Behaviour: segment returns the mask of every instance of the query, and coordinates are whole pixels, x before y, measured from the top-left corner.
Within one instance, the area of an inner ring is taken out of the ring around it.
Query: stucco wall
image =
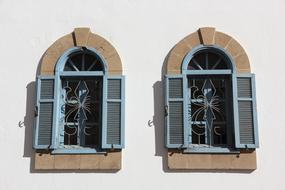
[[[285,16],[284,8],[285,4],[284,0],[258,1],[229,1],[225,0],[217,1],[208,0],[204,1],[185,0],[177,1],[164,0],[148,1],[132,1],[128,0],[118,1],[28,1],[0,0],[0,66],[1,105],[0,146],[1,150],[0,175],[0,189],[47,189],[127,189],[178,189],[182,188],[195,189],[228,189],[229,185],[233,189],[284,189],[285,152],[284,139],[285,132],[283,111],[285,90],[282,86],[285,82],[283,58],[284,52],[283,44],[285,40],[285,27],[282,23]],[[256,82],[260,147],[257,151],[257,169],[251,173],[211,171],[205,172],[198,171],[192,172],[169,172],[166,167],[166,151],[163,147],[163,116],[161,108],[163,104],[161,76],[163,63],[168,53],[174,45],[187,35],[204,26],[211,26],[234,37],[245,49],[250,59],[251,69],[256,75]],[[109,41],[117,50],[122,60],[124,73],[126,77],[126,149],[123,150],[122,169],[116,173],[81,171],[38,172],[33,170],[32,129],[34,90],[34,82],[39,61],[47,48],[60,37],[73,31],[74,27],[89,27],[95,33],[100,35]],[[147,124],[148,120],[154,120],[154,126],[150,127]],[[20,121],[24,122],[24,127],[17,126]]]

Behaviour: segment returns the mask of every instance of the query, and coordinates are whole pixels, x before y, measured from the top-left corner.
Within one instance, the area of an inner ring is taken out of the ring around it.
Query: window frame
[[[97,148],[92,147],[76,145],[65,145],[64,142],[64,136],[62,136],[65,132],[65,127],[61,128],[60,130],[60,126],[57,131],[58,131],[59,135],[57,137],[58,147],[51,152],[55,154],[59,154],[66,153],[64,154],[71,153],[82,153],[80,154],[89,153],[97,153],[104,152],[106,151],[102,151],[101,148],[95,149]],[[99,142],[98,146],[100,145],[102,134],[103,122],[102,124],[103,118],[102,119],[103,111],[103,78],[100,80],[102,80],[101,105],[101,114],[100,118],[101,122],[99,133],[99,137],[98,142]],[[59,110],[59,115],[60,115],[56,121],[57,123],[61,123],[61,119],[64,115],[65,118],[65,113],[60,113],[60,111]],[[61,82],[65,80],[66,75],[61,75]],[[63,105],[63,101],[62,98],[58,97],[59,99],[60,105]],[[78,79],[78,78],[77,74],[76,76],[69,75],[69,77],[74,77],[74,79]],[[61,96],[64,89],[61,87],[60,89],[61,91],[59,96]],[[95,77],[104,77],[101,75],[97,75]],[[82,77],[89,76],[91,75],[86,75],[84,76],[80,76]],[[60,83],[60,87],[62,84],[63,83]],[[95,76],[93,74],[92,77],[94,77]],[[63,144],[58,142],[63,142]],[[57,109],[60,110],[60,108]],[[74,148],[71,147],[74,146]]]
[[[52,130],[52,143],[51,150],[52,148],[51,154],[87,154],[104,153],[107,151],[103,150],[97,150],[94,148],[87,147],[73,148],[61,148],[60,139],[61,130],[65,130],[60,128],[60,118],[61,114],[59,108],[61,104],[61,97],[60,99],[62,88],[61,84],[62,80],[61,76],[62,77],[85,77],[92,76],[96,77],[98,76],[102,77],[103,88],[102,95],[102,105],[101,132],[104,124],[103,121],[105,120],[106,114],[103,114],[106,102],[107,86],[106,79],[107,81],[108,75],[107,62],[99,52],[95,48],[87,47],[72,47],[63,53],[59,59],[56,64],[54,78],[55,76],[54,105],[54,124]],[[92,52],[97,58],[101,60],[103,71],[64,71],[65,65],[70,55],[79,51],[84,51],[84,48]],[[102,139],[102,131],[100,135]]]
[[[187,89],[183,89],[188,86],[188,76],[201,76],[224,75],[230,75],[232,88],[231,94],[232,98],[230,105],[233,113],[232,114],[230,122],[231,126],[226,126],[231,128],[232,133],[236,133],[238,127],[236,123],[237,112],[233,111],[237,109],[237,105],[235,101],[237,97],[236,93],[237,91],[236,78],[237,74],[235,65],[234,60],[230,54],[221,47],[217,45],[198,45],[188,52],[184,58],[182,62],[182,73],[183,77],[187,79],[182,91],[187,91]],[[209,50],[220,53],[225,59],[227,64],[229,64],[229,69],[219,70],[188,70],[188,66],[191,60],[196,53],[204,50]],[[191,128],[189,124],[188,111],[189,99],[187,94],[184,101],[187,106],[184,106],[184,118],[186,116],[186,123],[184,123],[184,131],[187,131],[188,135],[188,144],[187,148],[182,151],[185,153],[237,153],[240,151],[235,148],[235,145],[231,143],[234,146],[230,147],[213,147],[191,146]],[[232,134],[233,137],[227,137],[227,139],[231,139],[234,144],[234,140],[235,134]],[[186,93],[188,92],[184,92],[184,94]]]

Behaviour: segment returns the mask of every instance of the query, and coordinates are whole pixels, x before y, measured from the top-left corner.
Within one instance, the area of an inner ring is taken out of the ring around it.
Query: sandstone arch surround
[[[175,45],[169,53],[165,64],[166,72],[165,74],[175,75],[176,74],[182,74],[182,65],[185,56],[195,48],[203,46],[217,46],[225,51],[231,58],[235,67],[235,72],[239,74],[242,73],[251,73],[250,64],[247,54],[241,45],[232,37],[224,33],[217,31],[212,27],[204,27],[198,29],[196,32],[192,33],[184,38]],[[234,154],[217,154],[209,153],[185,154],[180,150],[176,150],[168,149],[167,158],[168,169],[173,170],[206,170],[210,171],[215,170],[226,171],[224,170],[248,171],[252,171],[257,168],[256,157],[256,150],[252,151],[242,150],[238,155]]]
[[[38,75],[47,76],[51,76],[55,75],[56,66],[57,62],[62,55],[69,49],[75,47],[88,47],[96,49],[105,60],[108,75],[122,75],[123,69],[121,60],[115,48],[105,39],[98,35],[91,32],[89,28],[75,28],[73,32],[62,37],[57,40],[47,49],[42,58],[40,62],[40,69]],[[56,155],[49,152],[39,152],[35,151],[34,166],[33,166],[35,170],[69,170],[73,171],[82,170],[96,170],[101,171],[109,170],[115,172],[121,169],[122,161],[122,151],[109,151],[105,154],[60,154]]]
[[[64,52],[69,49],[73,47],[91,47],[97,50],[103,57],[106,61],[107,65],[107,70],[108,74],[113,75],[122,75],[122,65],[120,57],[115,48],[105,39],[98,35],[91,32],[89,28],[75,28],[73,32],[62,37],[53,43],[47,50],[44,54],[40,64],[40,75],[54,75],[56,65],[57,61]]]
[[[214,45],[224,49],[232,58],[234,62],[236,69],[237,73],[250,73],[250,63],[247,55],[245,51],[241,45],[232,37],[224,33],[217,31],[212,27],[202,27],[204,28],[199,28],[196,32],[192,33],[184,38],[176,44],[169,54],[166,64],[166,74],[182,74],[182,65],[184,57],[194,48],[201,45],[210,46]]]

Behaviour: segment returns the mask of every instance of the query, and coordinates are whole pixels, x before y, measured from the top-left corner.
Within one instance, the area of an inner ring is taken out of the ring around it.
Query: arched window
[[[39,75],[37,78],[37,100],[35,137],[34,146],[36,150],[46,149],[50,150],[52,154],[69,154],[100,153],[108,151],[113,151],[124,148],[124,77],[119,74],[113,74],[108,66],[112,66],[99,51],[94,48],[86,46],[74,46],[64,51],[59,57],[54,68],[54,75]]]
[[[186,56],[184,63],[188,70],[183,70],[187,76],[187,93],[189,136],[189,147],[193,150],[198,147],[200,152],[205,147],[232,148],[233,143],[231,135],[233,131],[233,115],[232,77],[233,71],[232,63],[228,56],[220,49],[212,47],[202,47],[196,49]]]
[[[56,78],[58,81],[59,89],[59,93],[58,95],[60,111],[59,115],[60,121],[58,125],[59,137],[58,142],[60,151],[56,152],[61,152],[64,150],[72,151],[76,148],[91,151],[87,147],[97,151],[101,151],[101,143],[102,125],[103,111],[102,113],[103,100],[104,76],[105,72],[103,59],[98,55],[94,49],[82,48],[74,48],[70,50],[59,60],[56,71]]]
[[[218,44],[216,45],[210,40],[214,33],[211,33],[209,37],[205,34],[201,45],[201,38],[194,33],[177,44],[170,54],[168,61],[166,79],[166,103],[165,107],[166,117],[166,144],[167,148],[174,148],[182,150],[185,153],[217,153],[238,152],[242,149],[253,149],[258,147],[258,141],[256,111],[254,74],[241,72],[240,66],[237,68],[235,61],[240,61],[233,57],[233,53]],[[245,55],[243,50],[237,57]],[[242,64],[247,64],[244,59]],[[186,45],[189,40],[190,45]],[[197,46],[192,44],[197,42]],[[191,46],[190,51],[186,51]]]

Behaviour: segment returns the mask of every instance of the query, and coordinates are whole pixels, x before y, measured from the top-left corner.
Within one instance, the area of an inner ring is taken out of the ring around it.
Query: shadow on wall
[[[167,160],[167,156],[168,152],[165,146],[165,124],[164,105],[165,105],[164,98],[164,89],[163,80],[164,76],[166,73],[166,65],[169,54],[172,51],[170,50],[168,54],[164,60],[162,69],[161,74],[161,79],[160,81],[156,81],[153,85],[154,111],[153,121],[155,132],[155,156],[159,156],[162,157],[162,168],[164,172],[171,172],[168,168]]]
[[[24,152],[23,157],[29,157],[30,159],[30,172],[34,171],[33,170],[34,162],[34,151],[32,147],[33,147],[33,140],[34,116],[34,111],[36,99],[35,86],[35,81],[33,81],[29,83],[28,84],[26,87],[27,92],[26,93],[26,113],[24,119],[25,132],[24,145]]]
[[[30,158],[30,173],[34,173],[34,164],[35,166],[34,154],[35,152],[33,148],[33,144],[34,126],[35,109],[36,103],[36,81],[32,81],[26,85],[26,112],[24,118],[25,133],[24,142],[24,150],[23,157],[26,158]],[[46,54],[44,53],[41,57],[39,62],[37,66],[36,75],[36,76],[40,74],[41,63],[44,55]]]

